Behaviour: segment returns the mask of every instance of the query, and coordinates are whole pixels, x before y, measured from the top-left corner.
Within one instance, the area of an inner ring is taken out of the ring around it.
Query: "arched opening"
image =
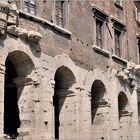
[[[66,127],[66,120],[67,118],[66,113],[69,114],[70,106],[69,108],[70,102],[70,101],[68,98],[67,101],[65,101],[67,97],[68,96],[71,94],[70,90],[69,90],[75,82],[75,78],[71,70],[64,66],[63,66],[59,68],[58,68],[55,74],[55,88],[53,102],[54,106],[54,110],[55,126],[55,139],[58,139],[63,137],[66,138],[66,132],[65,132],[67,128]],[[63,127],[61,127],[62,125],[63,123]]]
[[[131,114],[129,106],[129,102],[127,97],[125,93],[124,92],[120,92],[118,96],[118,113],[119,123],[119,127],[120,139],[124,140],[129,139],[131,139],[131,135],[128,134],[130,134],[130,130],[129,127],[130,129],[131,119]]]
[[[104,104],[105,102],[104,101],[105,87],[103,83],[101,83],[103,82],[99,80],[95,80],[92,86],[91,91],[91,123],[93,124],[95,117],[97,113],[98,108],[99,106]]]
[[[13,79],[17,77],[17,73],[15,68],[11,61],[8,58],[6,61],[6,68],[5,83],[5,87],[4,104],[4,132],[5,134],[14,135],[12,134],[16,135],[18,134],[17,129],[20,125],[19,112],[17,101],[17,87],[15,83],[14,84]]]
[[[4,89],[5,87],[4,94],[4,134],[6,134],[8,138],[15,139],[18,135],[18,128],[19,128],[21,123],[20,116],[20,111],[19,107],[18,102],[22,93],[18,91],[19,87],[18,82],[16,82],[17,79],[22,77],[23,78],[29,74],[30,74],[34,66],[30,59],[25,53],[18,51],[14,51],[16,52],[9,53],[9,54],[5,62],[6,69],[5,74],[5,82]],[[20,88],[24,85],[26,84],[24,83],[20,85]]]
[[[124,94],[126,93],[120,92],[118,98],[118,105],[119,115],[119,119],[123,114],[127,113],[128,99],[126,95]]]

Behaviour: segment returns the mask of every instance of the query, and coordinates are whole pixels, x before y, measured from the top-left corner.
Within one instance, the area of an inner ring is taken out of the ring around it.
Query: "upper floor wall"
[[[48,1],[44,0],[40,1],[28,0],[16,1],[17,5],[20,10],[19,17],[19,24],[18,26],[26,28],[35,30],[41,33],[43,37],[40,43],[41,51],[49,55],[54,56],[63,53],[67,53],[74,61],[78,65],[87,69],[93,69],[94,67],[98,67],[103,69],[107,69],[109,67],[120,69],[126,65],[127,61],[138,63],[138,51],[136,33],[135,8],[135,3],[132,1],[115,0],[113,1],[99,1],[95,0],[83,1]]]

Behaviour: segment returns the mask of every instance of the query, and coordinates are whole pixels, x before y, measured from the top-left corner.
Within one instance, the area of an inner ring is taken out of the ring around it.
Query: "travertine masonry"
[[[140,136],[139,132],[140,126],[139,122],[140,116],[140,83],[140,66],[138,63],[138,51],[136,47],[136,36],[135,18],[132,14],[135,8],[134,2],[122,1],[122,7],[115,6],[114,1],[68,1],[68,10],[69,12],[67,22],[68,22],[67,29],[57,26],[53,19],[54,15],[51,15],[51,9],[54,14],[53,5],[53,1],[38,1],[36,15],[32,15],[25,12],[23,3],[13,1],[9,2],[5,1],[0,2],[0,139],[4,139],[5,136],[16,135],[17,139],[48,140],[58,139],[69,140],[120,140],[139,140]],[[95,44],[96,37],[95,33],[96,29],[95,18],[95,11],[102,12],[108,17],[105,24],[105,28],[104,46],[101,48]],[[114,31],[113,27],[114,21],[121,22],[125,28],[125,34],[123,42],[122,54],[121,58],[115,55],[114,42]],[[131,11],[131,21],[128,20],[129,15]]]

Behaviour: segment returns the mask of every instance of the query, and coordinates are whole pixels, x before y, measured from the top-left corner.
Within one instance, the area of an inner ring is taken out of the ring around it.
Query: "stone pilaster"
[[[137,92],[137,88],[135,87],[133,90],[133,92],[131,98],[131,103],[132,115],[131,132],[132,139],[137,140],[139,140],[140,134],[139,135],[138,122],[138,103],[137,94],[138,96]]]
[[[84,88],[86,87],[79,87],[78,89],[77,87],[77,92],[79,92],[79,139],[84,139],[82,138],[90,139],[91,125],[91,96],[90,91],[88,91]]]
[[[119,134],[119,122],[118,107],[118,96],[117,91],[118,93],[115,81],[114,84],[110,86],[110,91],[109,89],[110,94],[110,98],[109,96],[111,103],[110,101],[111,106],[110,111],[110,122],[111,132],[110,136],[111,135],[110,139],[113,140],[118,140],[120,139]]]

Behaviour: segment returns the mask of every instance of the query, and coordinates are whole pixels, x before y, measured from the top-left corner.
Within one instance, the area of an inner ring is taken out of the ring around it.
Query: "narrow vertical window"
[[[24,11],[27,12],[28,12],[28,9],[29,5],[28,0],[24,0]]]
[[[30,13],[34,15],[35,14],[36,4],[35,6],[35,1],[33,0],[24,0],[24,11]]]
[[[34,0],[30,0],[30,12],[31,14],[35,14],[35,1]]]
[[[62,0],[63,1],[59,0],[56,0],[55,3],[55,16],[56,24],[62,27],[64,26],[64,2],[66,1]]]
[[[96,20],[96,45],[101,48],[102,48],[102,28],[103,22],[101,20],[97,19]]]
[[[94,40],[94,44],[98,47],[102,49],[103,49],[107,48],[104,46],[106,46],[104,40],[106,40],[106,37],[103,37],[106,35],[104,34],[106,31],[106,25],[105,27],[108,16],[108,14],[102,11],[99,10],[101,9],[96,9],[98,8],[93,6],[94,18],[95,23],[94,26],[95,33],[94,34],[95,39]]]
[[[115,31],[115,54],[120,57],[121,57],[121,39],[120,35],[121,37],[121,32],[115,29],[114,33]]]
[[[140,37],[138,35],[137,40],[137,48],[138,54],[137,52],[138,56],[138,64],[140,64]]]

